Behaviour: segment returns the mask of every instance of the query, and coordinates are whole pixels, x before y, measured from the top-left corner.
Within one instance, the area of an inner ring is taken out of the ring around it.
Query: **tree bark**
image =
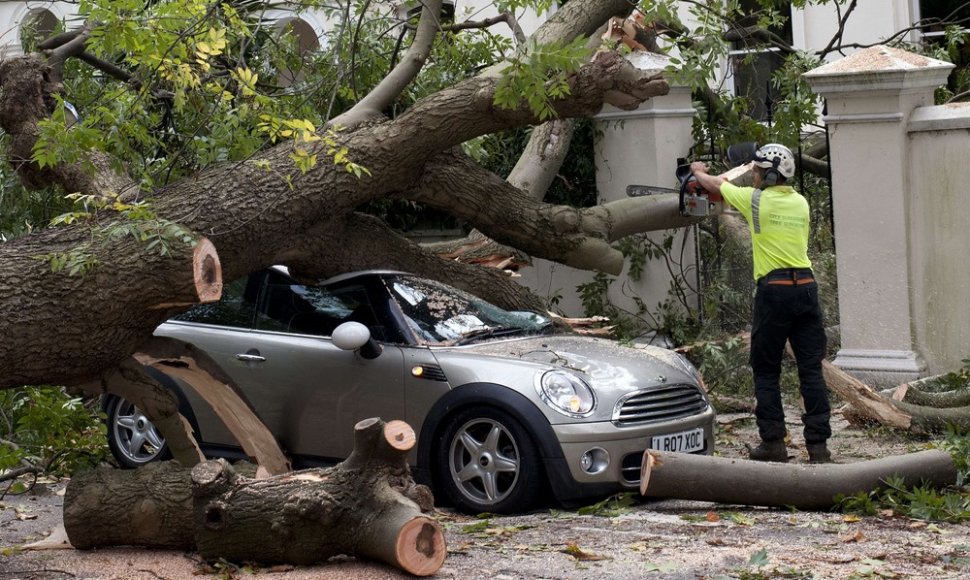
[[[152,464],[137,470],[99,469],[75,475],[65,496],[65,527],[72,544],[80,549],[117,545],[134,545],[170,549],[196,549],[203,558],[307,565],[342,553],[385,562],[418,576],[434,574],[443,563],[447,552],[441,526],[427,514],[433,509],[433,498],[427,487],[413,483],[405,457],[415,443],[415,432],[402,421],[385,422],[375,418],[359,422],[355,428],[355,450],[344,462],[330,469],[310,469],[259,480],[238,475],[224,460],[207,461],[188,471],[172,462]]]
[[[970,406],[970,384],[961,388],[945,391],[934,392],[922,390],[918,387],[930,381],[940,377],[928,377],[910,383],[906,383],[882,393],[894,400],[911,404],[941,408],[963,407]]]
[[[822,510],[830,508],[837,503],[836,497],[877,490],[885,487],[885,480],[894,475],[902,478],[905,486],[926,485],[941,487],[956,483],[957,470],[949,454],[935,450],[848,464],[797,464],[775,463],[646,450],[641,469],[640,493],[649,497],[711,501],[721,503],[778,507],[792,507],[805,510]]]
[[[99,547],[125,545],[146,546],[161,549],[190,550],[195,546],[192,513],[192,495],[189,476],[190,470],[176,462],[149,463],[135,470],[121,470],[106,466],[74,474],[65,491],[63,513],[64,526],[71,543],[75,548],[85,550]]]

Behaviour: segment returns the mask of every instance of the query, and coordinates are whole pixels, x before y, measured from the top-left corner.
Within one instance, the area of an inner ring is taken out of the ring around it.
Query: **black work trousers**
[[[754,308],[750,362],[753,370],[756,402],[756,417],[760,435],[763,441],[780,441],[786,436],[785,419],[779,381],[783,354],[786,341],[790,341],[796,360],[805,412],[802,416],[805,442],[810,443],[824,443],[831,435],[829,402],[821,364],[825,354],[826,339],[818,297],[818,288],[816,282],[800,285],[778,285],[761,282],[757,288]]]

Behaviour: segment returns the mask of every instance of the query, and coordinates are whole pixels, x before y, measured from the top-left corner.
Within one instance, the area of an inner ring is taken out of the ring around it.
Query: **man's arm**
[[[720,188],[723,183],[727,181],[724,177],[719,175],[713,176],[708,173],[708,168],[706,164],[702,162],[693,162],[690,166],[691,171],[698,182],[704,189],[710,193],[716,194],[720,194]]]

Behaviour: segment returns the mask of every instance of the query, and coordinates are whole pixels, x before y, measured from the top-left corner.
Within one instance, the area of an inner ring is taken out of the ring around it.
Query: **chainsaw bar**
[[[665,194],[676,194],[680,193],[677,189],[645,185],[628,185],[626,188],[626,193],[628,197],[635,197]]]

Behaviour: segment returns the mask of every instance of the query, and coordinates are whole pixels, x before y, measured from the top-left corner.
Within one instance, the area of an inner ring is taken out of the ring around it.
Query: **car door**
[[[353,449],[353,426],[361,419],[376,416],[386,420],[404,418],[403,356],[399,347],[385,345],[381,356],[371,361],[336,347],[329,337],[335,327],[345,320],[363,321],[383,335],[379,319],[370,306],[365,287],[354,283],[334,293],[320,286],[302,286],[281,272],[272,269],[255,273],[247,278],[227,284],[219,303],[199,306],[159,327],[155,334],[188,341],[206,352],[233,379],[246,399],[287,453],[341,459]],[[210,446],[238,447],[238,443],[210,408],[189,390],[188,394],[204,443]]]
[[[255,317],[259,294],[267,272],[259,272],[246,277],[224,284],[221,301],[210,304],[200,304],[156,328],[155,335],[174,338],[194,345],[205,352],[241,386],[247,386],[243,363],[235,357],[252,347],[251,329]],[[189,386],[183,386],[183,391],[191,406],[202,443],[209,446],[238,446],[236,440],[208,404]]]
[[[381,327],[364,284],[348,284],[337,290],[299,284],[288,278],[271,274],[261,293],[255,321],[246,350],[241,352],[245,359],[234,373],[260,416],[277,436],[282,446],[290,453],[331,458],[345,458],[353,448],[354,425],[362,419],[376,416],[386,420],[404,419],[404,357],[399,347],[385,344],[381,356],[367,361],[356,353],[338,349],[329,338],[332,332],[342,321],[355,320],[374,328]]]

